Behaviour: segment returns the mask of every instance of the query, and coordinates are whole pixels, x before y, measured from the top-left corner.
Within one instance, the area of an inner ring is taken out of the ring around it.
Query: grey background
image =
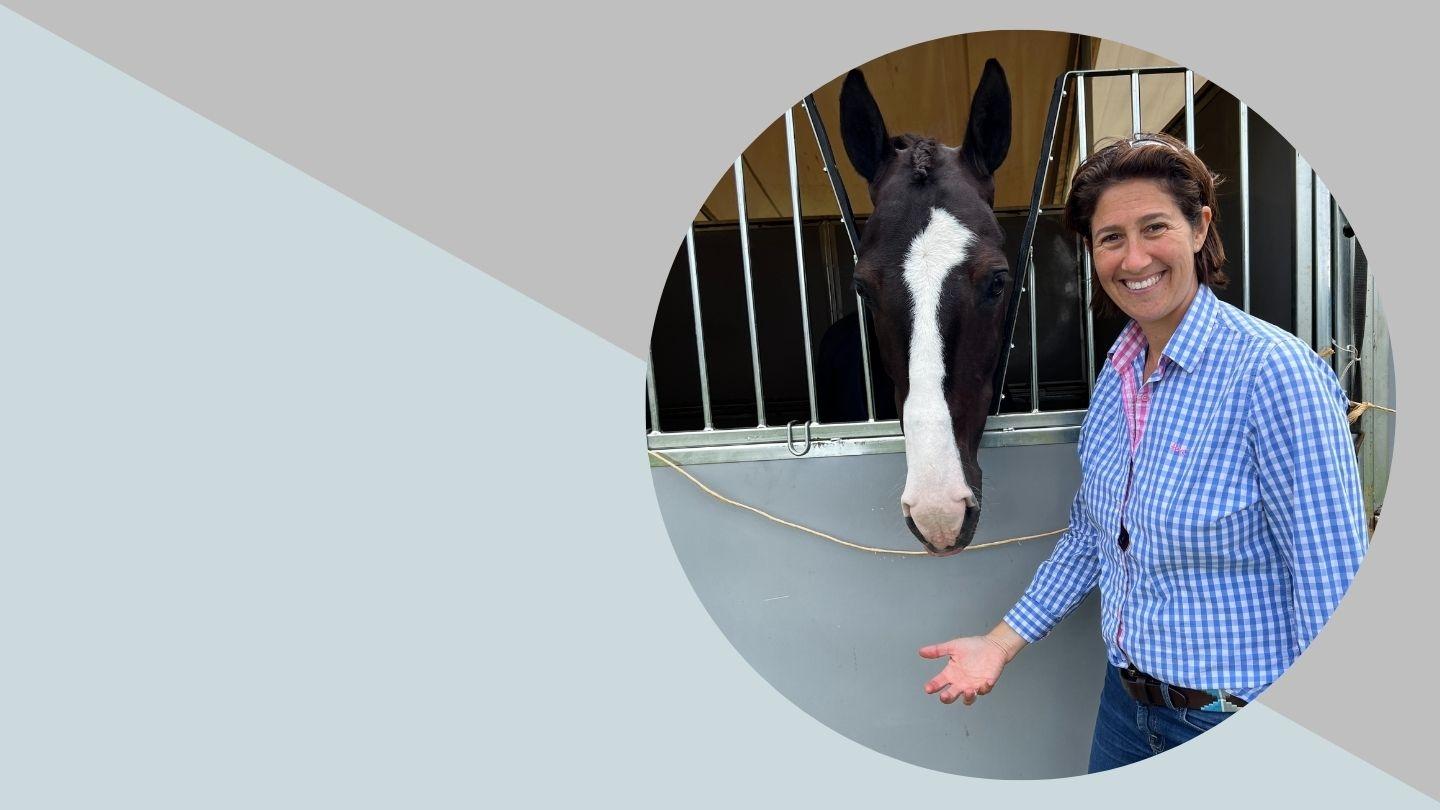
[[[1434,131],[1434,107],[1393,104],[1427,78],[1430,24],[1385,2],[1340,14],[1214,1],[1195,14],[1140,14],[1129,3],[921,4],[887,17],[866,4],[732,5],[686,9],[512,7],[503,21],[429,2],[386,14],[315,5],[8,3],[78,45],[625,349],[618,351],[64,44],[4,16],[5,156],[5,538],[3,622],[7,708],[2,788],[29,806],[249,804],[468,804],[496,794],[532,801],[617,794],[638,802],[867,804],[937,797],[1110,804],[1116,786],[1173,785],[1200,769],[1227,765],[1245,802],[1428,801],[1265,708],[1269,707],[1432,795],[1440,794],[1427,737],[1440,709],[1410,696],[1435,672],[1430,577],[1437,563],[1421,487],[1434,436],[1401,427],[1386,516],[1369,559],[1329,629],[1260,705],[1176,754],[1108,776],[1034,783],[966,781],[882,758],[804,717],[724,644],[671,557],[641,453],[640,351],[661,280],[686,221],[729,161],[784,106],[853,64],[933,36],[991,28],[1044,27],[1107,36],[1186,62],[1250,103],[1308,156],[1362,233],[1393,325],[1402,409],[1414,425],[1432,400],[1425,310],[1434,299],[1428,199],[1435,167],[1405,143]],[[562,436],[492,428],[527,419],[574,423]],[[524,397],[494,393],[494,380],[523,380]],[[1169,793],[1175,807],[1209,805],[1208,795]],[[195,252],[166,253],[191,233]],[[242,207],[205,220],[220,202]]]
[[[1055,543],[1054,537],[968,552],[944,559],[882,555],[850,549],[796,532],[715,500],[668,467],[654,468],[656,495],[678,555],[700,599],[728,639],[762,677],[811,716],[860,743],[910,763],[966,776],[1031,779],[1084,774],[1106,660],[1098,626],[1098,600],[1088,600],[1044,641],[1033,646],[1007,668],[1000,687],[967,711],[948,711],[921,688],[942,666],[918,656],[918,647],[989,630],[1026,586]],[[866,546],[912,551],[920,547],[902,527],[897,501],[905,475],[903,454],[699,465],[688,468],[708,486],[757,508]],[[982,449],[986,505],[973,545],[1063,528],[1080,477],[1074,443]]]

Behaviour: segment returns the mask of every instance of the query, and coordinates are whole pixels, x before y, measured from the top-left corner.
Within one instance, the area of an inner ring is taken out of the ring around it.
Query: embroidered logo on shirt
[[[1173,454],[1184,456],[1188,449],[1177,442],[1172,442],[1170,448]]]

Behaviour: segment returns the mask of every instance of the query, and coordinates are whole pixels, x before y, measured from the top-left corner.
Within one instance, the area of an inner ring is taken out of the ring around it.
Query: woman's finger
[[[926,683],[924,689],[927,694],[933,694],[939,691],[950,683],[949,677],[943,671]]]
[[[924,658],[931,659],[939,658],[949,654],[951,649],[949,641],[944,643],[934,644],[920,648],[919,655]]]

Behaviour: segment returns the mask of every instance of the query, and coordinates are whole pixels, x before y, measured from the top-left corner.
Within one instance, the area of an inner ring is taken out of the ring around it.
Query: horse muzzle
[[[950,501],[942,506],[901,503],[907,526],[929,553],[935,556],[948,556],[964,550],[972,540],[979,519],[980,511],[977,500],[972,496],[966,498]]]

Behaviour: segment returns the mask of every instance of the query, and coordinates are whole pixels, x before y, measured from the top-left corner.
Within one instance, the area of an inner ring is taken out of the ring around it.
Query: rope
[[[1365,412],[1371,409],[1387,412],[1393,414],[1397,414],[1396,410],[1382,406],[1369,402],[1356,403],[1351,401],[1352,408],[1348,414],[1348,421],[1352,424],[1358,420]]]
[[[1337,376],[1343,379],[1353,366],[1360,362],[1359,350],[1353,345],[1340,346],[1336,341],[1332,340],[1331,346],[1319,350],[1317,354],[1322,358],[1327,358],[1342,352],[1349,354],[1352,358],[1340,372]],[[1371,402],[1358,402],[1350,401],[1351,410],[1347,414],[1348,422],[1353,424],[1367,411],[1373,409],[1390,413],[1397,414],[1396,410],[1375,404]]]
[[[921,550],[901,550],[872,547],[844,540],[829,534],[777,517],[757,508],[722,495],[700,481],[672,460],[654,450],[649,450],[648,453],[681,474],[705,493],[725,503],[751,512],[779,524],[802,531],[828,541],[853,549],[879,554],[910,556],[928,556],[929,552]],[[1066,530],[1062,528],[1042,533],[1008,538],[967,547],[964,551],[971,551],[1057,535]]]
[[[879,548],[851,542],[788,520],[783,519],[757,508],[722,495],[700,481],[674,461],[654,450],[647,450],[648,454],[659,460],[679,473],[704,492],[722,502],[751,512],[774,522],[849,548],[873,553],[906,556],[928,556],[929,552],[921,550],[902,550]],[[1041,533],[1015,537],[969,546],[964,551],[973,551],[1057,535],[1065,532],[1063,528]],[[1352,403],[1347,416],[1349,423],[1353,424],[1366,412],[1372,409],[1397,414],[1396,410],[1369,402]],[[1340,350],[1356,354],[1353,346],[1340,347],[1336,344],[1335,348],[1324,348],[1317,353],[1322,357],[1328,357]],[[1357,357],[1346,367],[1345,372],[1358,361]]]

